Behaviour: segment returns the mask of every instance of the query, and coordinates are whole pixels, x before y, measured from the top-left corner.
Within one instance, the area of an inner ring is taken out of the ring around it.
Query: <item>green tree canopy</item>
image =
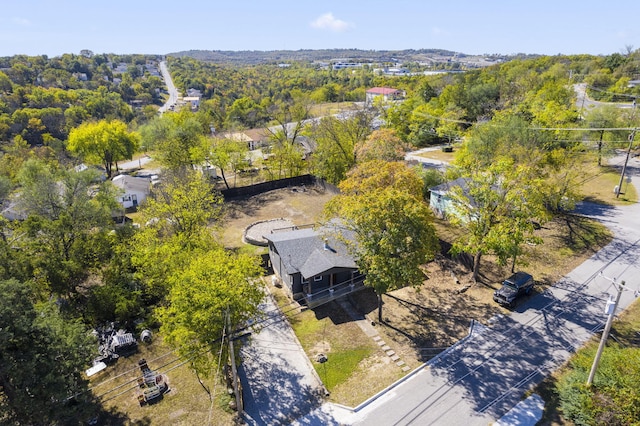
[[[183,109],[179,112],[173,113],[166,113],[156,118],[140,129],[142,136],[142,143],[147,149],[156,151],[156,156],[165,167],[171,170],[179,170],[203,163],[207,153],[208,142],[206,136],[210,132],[209,124],[203,122],[203,117],[196,115],[187,109]]]
[[[137,133],[128,131],[126,124],[120,121],[110,121],[102,120],[98,122],[92,122],[83,124],[71,131],[69,137],[67,147],[71,152],[77,153],[83,155],[86,160],[93,164],[100,164],[104,166],[108,177],[112,176],[112,166],[119,161],[127,159],[131,159],[134,153],[138,149],[140,139]]]
[[[253,280],[261,270],[258,256],[230,252],[219,247],[192,257],[184,269],[177,271],[170,279],[172,283],[167,305],[159,309],[159,317],[162,324],[161,330],[167,342],[182,356],[190,360],[197,372],[206,378],[212,370],[212,365],[216,365],[218,361],[217,353],[221,348],[223,331],[228,323],[233,329],[245,324],[251,318],[255,318],[258,313],[258,306],[264,296],[261,286]]]
[[[355,233],[356,242],[350,246],[360,271],[366,275],[365,284],[375,290],[379,300],[378,319],[382,322],[382,295],[390,291],[407,286],[421,286],[426,276],[421,266],[433,258],[438,248],[438,242],[433,225],[433,217],[429,208],[424,202],[405,192],[392,188],[387,188],[374,192],[368,192],[357,195],[340,195],[329,201],[326,211],[329,217],[338,217],[346,228]]]
[[[87,382],[82,378],[80,373],[87,364],[95,350],[95,343],[92,337],[80,323],[63,319],[55,304],[35,305],[32,300],[33,289],[23,283],[14,280],[0,281],[0,418],[3,424],[66,424],[79,422],[79,411],[86,407],[66,403],[68,397],[87,391]]]

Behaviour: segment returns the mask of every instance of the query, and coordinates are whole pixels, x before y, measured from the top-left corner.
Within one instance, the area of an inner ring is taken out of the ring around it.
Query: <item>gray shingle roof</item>
[[[353,257],[348,251],[344,243],[327,233],[323,233],[309,228],[291,231],[271,233],[263,237],[271,242],[279,255],[288,274],[299,272],[306,279],[323,273],[334,268],[341,268],[356,269],[357,266]]]

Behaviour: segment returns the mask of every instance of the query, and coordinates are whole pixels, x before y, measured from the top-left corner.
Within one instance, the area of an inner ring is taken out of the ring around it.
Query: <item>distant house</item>
[[[270,261],[275,274],[294,300],[304,299],[308,302],[313,301],[315,297],[321,298],[336,294],[342,295],[354,289],[356,285],[361,285],[363,280],[354,259],[349,253],[345,244],[337,239],[310,228],[274,232],[264,236],[268,243]]]
[[[248,149],[253,150],[257,149],[268,144],[271,133],[267,129],[263,128],[258,128],[256,129],[250,129],[242,131],[236,132],[227,132],[220,135],[223,138],[247,143]]]
[[[401,90],[392,88],[384,87],[374,87],[366,91],[366,96],[365,103],[369,105],[373,103],[376,98],[381,97],[385,101],[397,100],[405,98],[405,92]]]
[[[455,187],[460,187],[465,195],[468,197],[468,184],[466,178],[458,178],[458,179],[430,188],[430,196],[429,203],[436,216],[443,218],[453,215],[457,216],[455,201],[451,198],[450,193],[451,189]]]
[[[121,190],[121,192],[118,197],[118,202],[122,205],[124,209],[136,208],[140,204],[146,199],[150,192],[151,186],[151,179],[144,177],[135,177],[127,175],[118,175],[112,179],[112,183]]]

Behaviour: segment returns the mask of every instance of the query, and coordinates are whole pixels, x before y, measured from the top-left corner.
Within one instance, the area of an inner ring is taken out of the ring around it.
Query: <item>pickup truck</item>
[[[512,308],[516,305],[517,299],[523,295],[527,295],[531,293],[534,285],[533,277],[529,274],[524,272],[517,272],[502,282],[501,288],[495,291],[493,297],[494,301],[504,306]]]

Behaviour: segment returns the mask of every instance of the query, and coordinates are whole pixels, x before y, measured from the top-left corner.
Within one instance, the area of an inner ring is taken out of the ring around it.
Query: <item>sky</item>
[[[369,50],[441,49],[473,55],[496,54],[583,54],[606,55],[640,49],[640,0],[508,0],[410,0],[324,0],[233,0],[229,1],[203,0],[112,0],[108,1],[74,0],[3,0],[0,4],[0,57],[19,54],[56,56],[88,49],[95,53],[138,54],[162,54],[190,50],[283,50],[351,48]]]

